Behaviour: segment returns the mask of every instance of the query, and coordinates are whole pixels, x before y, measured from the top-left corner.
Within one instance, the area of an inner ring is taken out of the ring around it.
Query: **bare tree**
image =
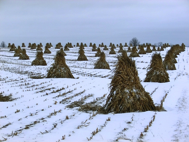
[[[158,47],[158,43],[154,43],[154,46],[157,47]]]
[[[4,41],[1,42],[1,47],[7,47]]]
[[[135,37],[131,39],[129,43],[131,45],[132,43],[132,46],[138,46],[140,42],[139,43],[138,39]]]
[[[158,47],[161,47],[163,44],[163,42],[159,42],[157,43]]]

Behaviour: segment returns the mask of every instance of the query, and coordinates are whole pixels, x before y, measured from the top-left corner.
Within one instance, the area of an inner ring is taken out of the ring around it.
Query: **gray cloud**
[[[120,43],[128,42],[133,37],[137,37],[141,43],[149,42],[154,43],[161,41],[174,44],[183,42],[187,45],[189,45],[189,40],[187,39],[189,36],[189,4],[187,0],[152,0],[154,1],[146,0],[126,0],[128,1],[114,0],[64,0],[60,1],[56,0],[48,0],[44,2],[43,0],[31,0],[33,1],[25,0],[0,0],[0,14],[1,18],[0,25],[0,39],[6,42],[13,42],[17,44],[32,42],[40,43],[41,42],[51,42],[55,44],[58,42],[66,43],[67,42],[85,42],[87,43],[92,42],[109,44],[109,42]]]

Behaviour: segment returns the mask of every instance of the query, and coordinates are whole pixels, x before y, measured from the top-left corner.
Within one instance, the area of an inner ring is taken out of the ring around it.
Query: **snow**
[[[31,62],[35,59],[36,51],[25,47],[29,60],[18,60],[19,57],[13,57],[14,53],[7,48],[0,47],[0,94],[6,96],[11,94],[16,100],[9,102],[0,102],[0,141],[13,142],[86,142],[91,138],[90,142],[115,142],[113,141],[125,142],[130,141],[135,142],[139,141],[150,142],[167,142],[172,141],[189,142],[189,119],[188,115],[189,109],[189,67],[188,63],[189,59],[189,48],[187,46],[185,51],[180,53],[176,59],[175,70],[168,71],[170,82],[163,83],[149,82],[143,82],[146,76],[147,70],[154,52],[145,54],[140,54],[140,57],[134,57],[140,80],[142,85],[152,98],[156,106],[160,105],[163,98],[167,95],[163,104],[164,111],[155,112],[155,111],[124,113],[116,114],[112,113],[106,114],[96,114],[96,112],[85,112],[77,111],[78,107],[72,108],[67,108],[68,105],[75,101],[79,101],[85,97],[84,104],[97,100],[97,104],[103,106],[110,91],[109,87],[113,75],[117,59],[119,48],[115,48],[116,54],[109,55],[110,47],[109,46],[110,42],[116,44],[128,42],[132,38],[136,36],[141,43],[151,42],[153,44],[160,41],[164,43],[180,44],[183,42],[188,46],[189,28],[188,2],[179,0],[154,1],[144,0],[129,0],[125,1],[121,0],[93,0],[66,0],[58,1],[48,0],[44,2],[43,0],[0,0],[0,7],[1,18],[0,27],[0,39],[6,43],[13,43],[17,46],[24,42],[26,46],[30,43],[42,43],[44,51],[44,45],[48,42],[52,42],[51,54],[43,54],[44,58],[47,62],[47,66],[31,66]],[[71,42],[74,46],[77,42],[82,42],[88,45],[91,42],[97,45],[103,42],[109,49],[105,50],[100,46],[101,51],[105,52],[107,64],[108,62],[111,70],[101,69],[94,69],[94,64],[98,59],[92,51],[92,47],[85,47],[84,52],[89,61],[77,61],[79,48],[75,47],[66,52],[66,63],[70,69],[75,79],[61,78],[53,78],[31,79],[32,75],[46,76],[48,69],[52,66],[56,52],[55,46],[59,41],[64,46],[67,42]],[[170,46],[163,51],[156,51],[161,54],[163,60]],[[152,122],[147,132],[143,130]],[[98,131],[93,137],[92,133],[98,129]],[[144,135],[140,139],[140,133]],[[128,50],[124,46],[123,50]],[[130,56],[130,52],[126,54]]]
[[[47,75],[47,69],[49,69],[54,61],[53,59],[57,49],[51,48],[51,54],[44,54],[44,58],[47,62],[47,66],[31,66],[32,59],[35,59],[36,51],[26,47],[26,52],[29,56],[31,60],[18,60],[18,57],[13,57],[14,52],[10,52],[8,48],[0,48],[0,92],[4,95],[12,94],[13,98],[18,98],[11,102],[0,102],[0,134],[1,132],[0,140],[6,139],[7,142],[17,141],[22,142],[33,142],[38,141],[42,142],[53,141],[65,141],[72,142],[76,141],[80,142],[87,141],[92,136],[92,132],[98,128],[99,132],[94,135],[90,141],[107,141],[111,142],[116,140],[121,141],[147,141],[145,142],[174,141],[185,142],[189,141],[189,120],[188,116],[189,106],[189,91],[188,87],[189,81],[188,68],[189,51],[186,46],[186,50],[178,55],[176,66],[177,70],[172,71],[168,71],[170,82],[165,83],[147,82],[143,82],[153,53],[144,54],[140,57],[132,58],[136,61],[136,65],[142,85],[151,96],[156,106],[160,104],[163,97],[167,94],[163,106],[165,111],[156,112],[152,111],[142,112],[136,112],[116,114],[112,113],[108,114],[99,114],[95,115],[96,112],[83,112],[76,110],[79,108],[67,108],[66,106],[90,94],[94,94],[83,102],[88,103],[93,101],[97,98],[107,94],[102,100],[97,101],[101,106],[105,104],[106,98],[110,91],[109,87],[113,74],[113,70],[117,61],[115,57],[108,54],[108,51],[105,51],[107,61],[110,65],[111,70],[101,69],[94,69],[94,62],[98,59],[92,51],[92,47],[85,47],[85,54],[92,57],[87,57],[89,61],[76,61],[78,54],[79,47],[70,48],[70,51],[66,51],[66,63],[70,68],[73,76],[78,79],[58,78],[52,78],[34,79],[30,78],[31,71],[34,74]],[[155,119],[152,124],[145,133],[144,129],[150,122],[155,114]],[[165,51],[160,52],[164,59],[166,53],[170,48],[169,46]],[[19,133],[15,136],[9,136],[15,132]],[[141,133],[143,133],[143,138],[139,138]],[[75,94],[82,92],[79,96]],[[117,54],[118,49],[117,47],[115,50]],[[64,99],[63,103],[58,103]],[[65,140],[61,140],[64,135]],[[18,109],[20,112],[15,113]],[[110,121],[106,120],[110,117]],[[125,46],[123,49],[127,49]]]

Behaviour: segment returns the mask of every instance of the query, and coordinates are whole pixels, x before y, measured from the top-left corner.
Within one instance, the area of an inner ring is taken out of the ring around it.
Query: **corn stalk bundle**
[[[42,51],[38,51],[36,55],[36,59],[32,61],[32,64],[30,65],[47,65],[47,64],[43,57],[43,52]]]
[[[19,59],[22,60],[28,60],[29,58],[30,57],[26,54],[26,50],[24,49],[22,49],[22,53],[20,55]]]
[[[145,82],[157,82],[161,83],[165,82],[169,82],[169,76],[163,65],[163,64],[162,60],[161,55],[156,53],[156,54],[153,55],[152,58],[150,66],[148,67],[148,71],[146,75],[146,77],[144,81]]]
[[[48,70],[47,77],[48,78],[74,78],[68,66],[66,65],[65,58],[62,51],[60,49],[59,52],[58,50],[54,59],[55,60],[53,64],[52,63],[52,67]]]
[[[99,47],[98,46],[97,53],[96,52],[95,57],[100,57],[101,53],[101,51]]]
[[[101,52],[100,55],[100,57],[95,64],[94,70],[95,69],[110,69],[109,65],[106,61],[105,57],[105,53],[103,52]]]
[[[133,61],[128,57],[127,56],[123,50],[121,57],[118,57],[118,62],[116,65],[114,76],[111,82],[110,87],[110,92],[108,96],[105,104],[104,107],[99,110],[99,112],[106,113],[114,112],[115,113],[135,112],[138,111],[145,111],[156,110],[155,106],[148,92],[146,92],[142,85],[141,85],[136,67],[135,62]]]

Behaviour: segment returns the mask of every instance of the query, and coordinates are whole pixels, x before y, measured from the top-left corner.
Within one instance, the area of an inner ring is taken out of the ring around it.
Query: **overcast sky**
[[[2,41],[14,43],[19,46],[23,42],[27,43],[30,42],[41,43],[51,42],[54,44],[61,42],[63,45],[67,42],[72,42],[74,45],[77,42],[83,42],[89,44],[90,42],[99,44],[103,42],[109,45],[110,42],[117,44],[118,43],[128,43],[133,37],[137,37],[141,44],[147,42],[153,44],[159,42],[174,44],[181,44],[182,42],[189,46],[189,0],[0,0],[0,42]]]

